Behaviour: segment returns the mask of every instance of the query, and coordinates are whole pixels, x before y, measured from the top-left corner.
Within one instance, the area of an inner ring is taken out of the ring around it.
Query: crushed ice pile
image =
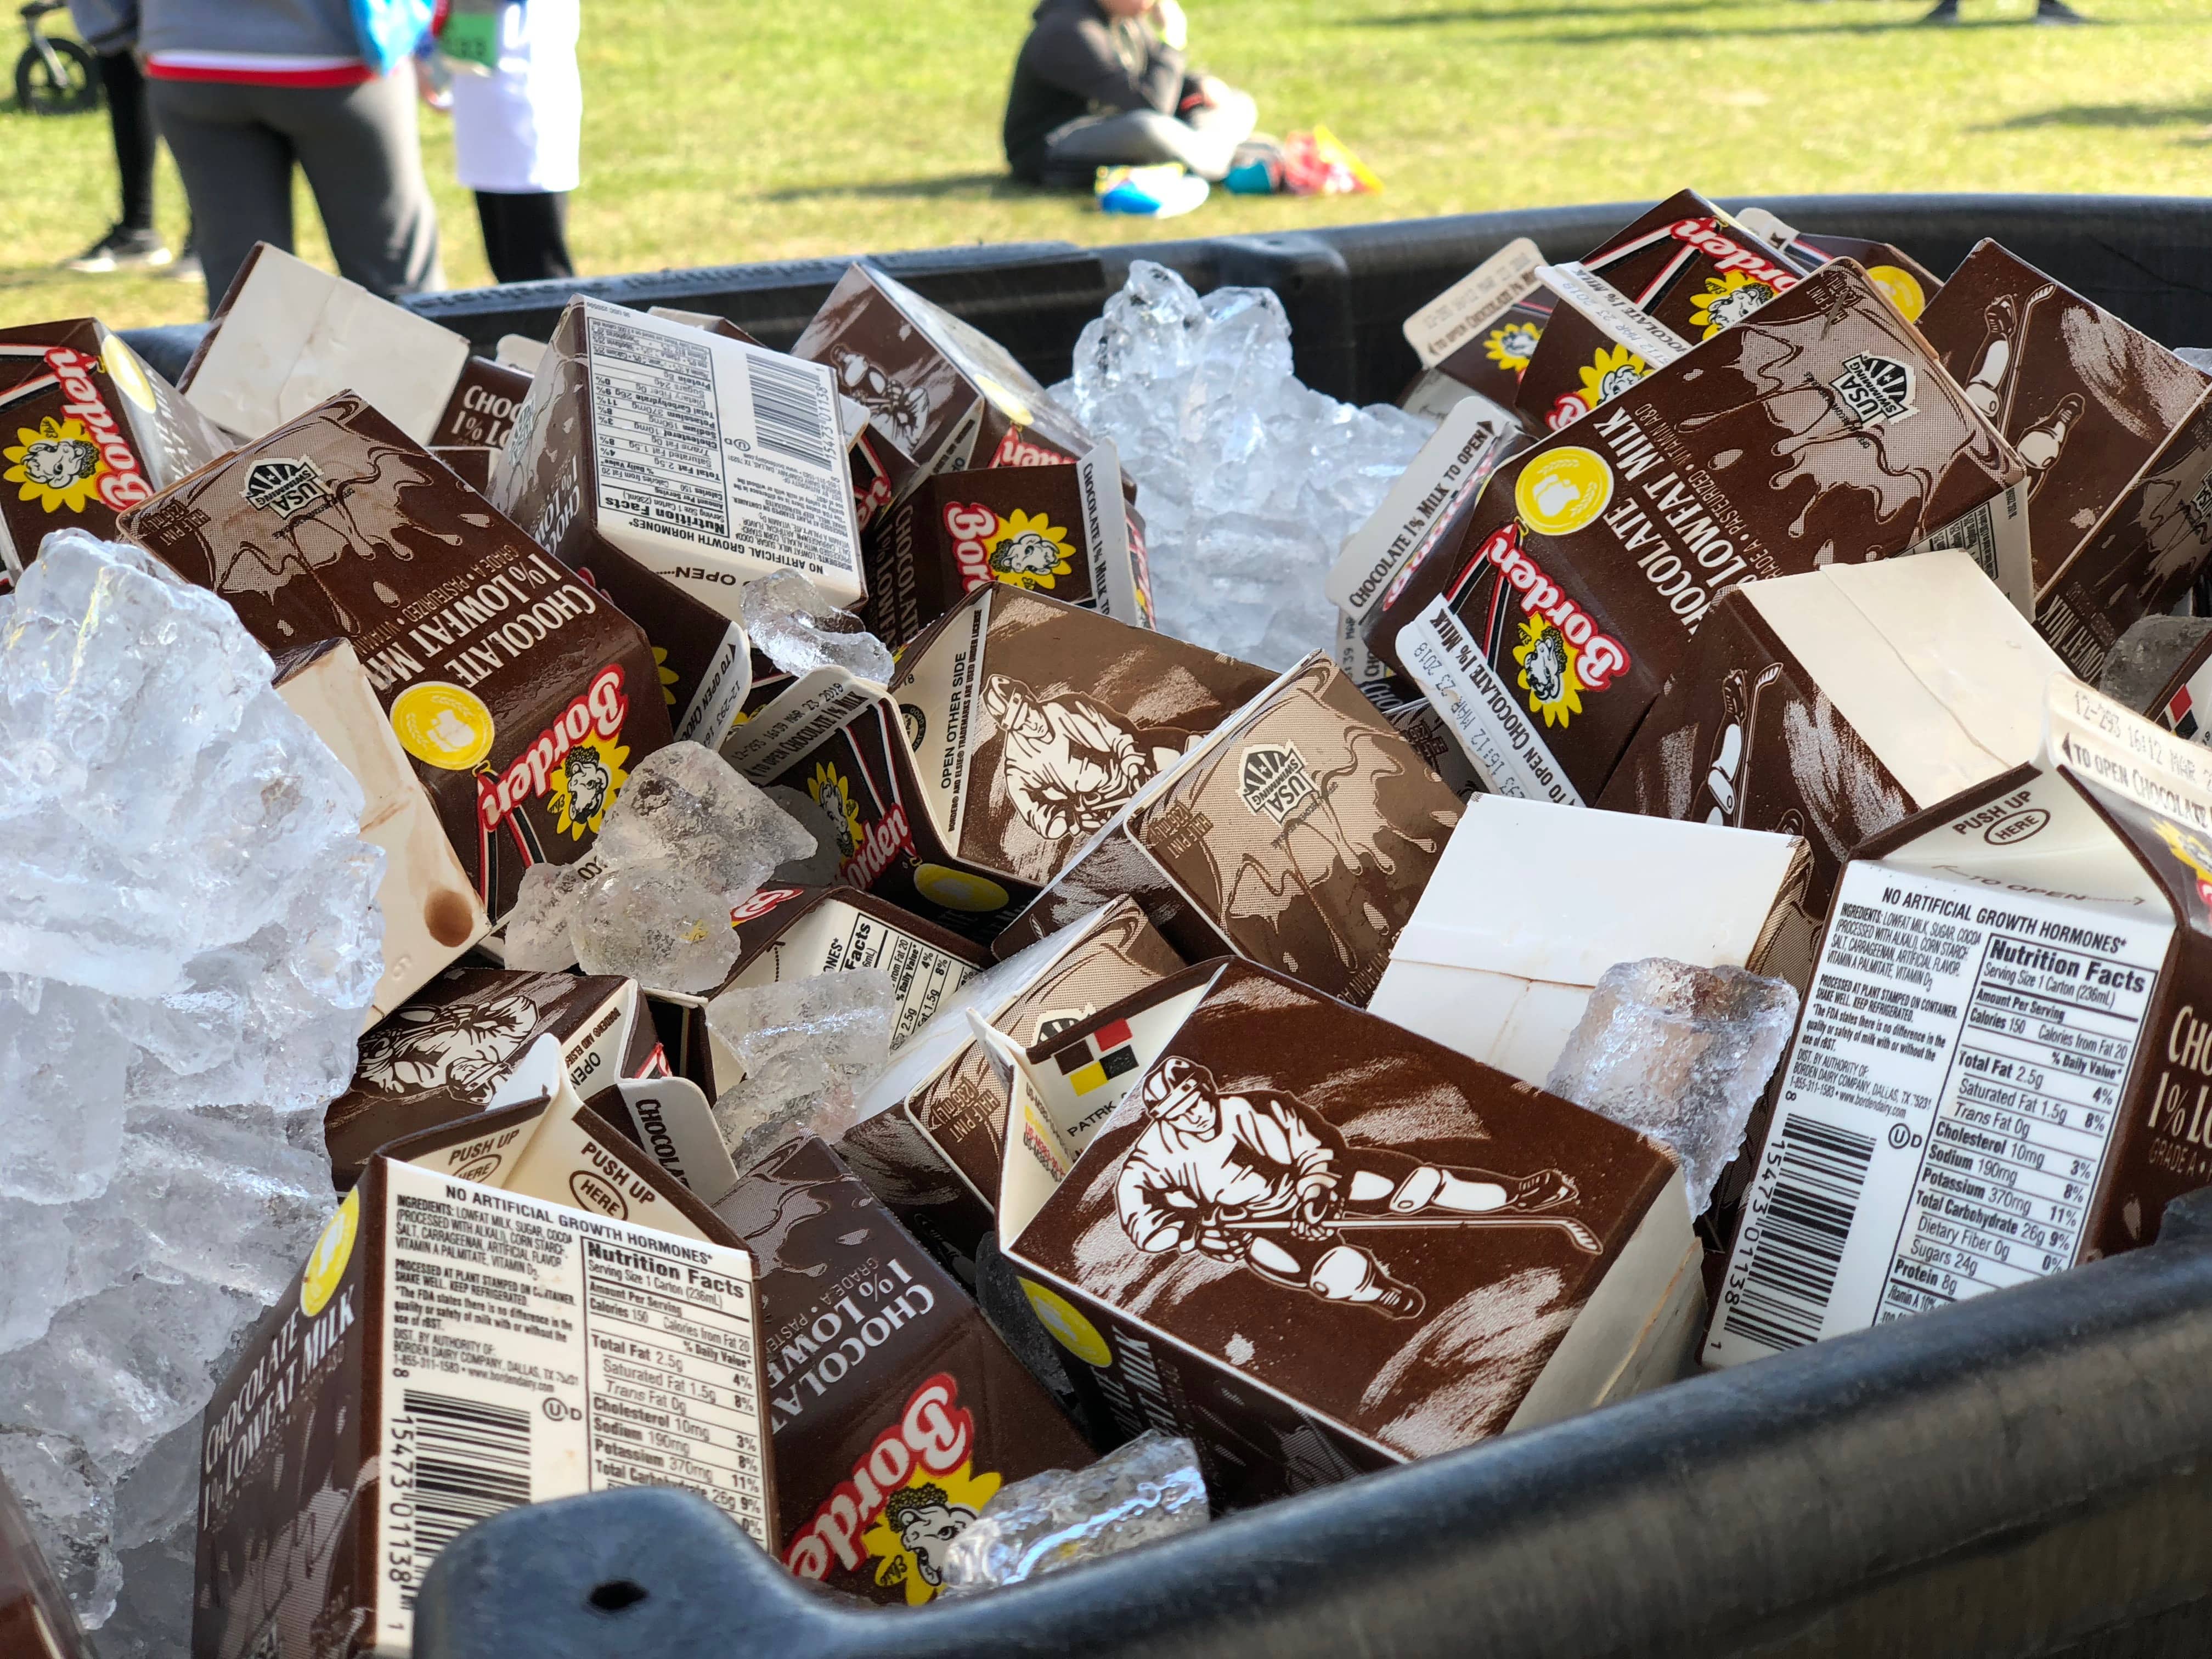
[[[1548,1091],[1637,1131],[1667,1147],[1684,1170],[1691,1214],[1705,1211],[1715,1183],[1743,1141],[1749,1118],[1792,1033],[1799,1006],[1798,994],[1789,982],[1726,966],[1710,969],[1656,957],[1613,965],[1601,975],[1547,1082]]]
[[[1294,376],[1289,325],[1279,299],[1269,290],[1228,287],[1200,298],[1181,276],[1156,263],[1134,262],[1127,282],[1079,338],[1072,379],[1052,390],[1095,434],[1115,443],[1123,465],[1139,487],[1158,623],[1164,632],[1278,670],[1335,641],[1336,614],[1322,586],[1346,538],[1370,517],[1433,429],[1433,422],[1386,404],[1357,408],[1309,389]]]
[[[942,1592],[949,1597],[1007,1586],[1195,1529],[1209,1519],[1208,1500],[1192,1441],[1149,1431],[1081,1471],[1049,1470],[1003,1486],[948,1547]]]
[[[747,584],[740,590],[739,603],[749,641],[782,672],[799,676],[825,666],[838,666],[859,678],[887,684],[896,671],[892,653],[853,615],[838,609],[802,574],[785,570]]]
[[[834,1140],[857,1122],[856,1096],[888,1065],[898,1003],[892,975],[880,968],[860,968],[756,987],[732,987],[708,1003],[708,1026],[738,1059],[744,1075],[713,1103],[716,1122],[741,1174],[752,1168],[789,1133],[808,1131]]]
[[[381,972],[380,853],[357,838],[363,796],[352,777],[271,687],[272,663],[222,599],[173,578],[143,553],[70,531],[51,536],[0,618],[0,1236],[9,1245],[0,1292],[0,1471],[24,1499],[46,1551],[106,1659],[182,1655],[186,1646],[202,1410],[244,1333],[294,1280],[328,1212],[331,1185],[320,1141],[321,1109],[350,1081],[359,1029]]]
[[[714,990],[728,975],[740,946],[729,915],[788,860],[810,859],[817,853],[817,839],[764,793],[702,744],[680,741],[650,755],[631,770],[587,860],[574,866],[535,865],[527,872],[507,925],[506,960],[510,968],[554,972],[580,963],[587,973],[629,975],[654,990],[695,994]]]

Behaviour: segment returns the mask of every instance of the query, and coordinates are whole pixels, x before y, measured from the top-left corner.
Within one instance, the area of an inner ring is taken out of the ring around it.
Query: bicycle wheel
[[[36,46],[26,48],[17,60],[14,75],[16,104],[18,110],[37,115],[68,115],[95,110],[100,104],[100,88],[95,55],[80,41],[66,38],[49,37],[46,43],[53,54],[52,65]]]

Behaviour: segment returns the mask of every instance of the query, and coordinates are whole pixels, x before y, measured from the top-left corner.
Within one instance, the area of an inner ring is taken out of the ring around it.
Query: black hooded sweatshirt
[[[1095,0],[1042,0],[1015,65],[1002,135],[1010,167],[1016,176],[1034,180],[1044,175],[1047,137],[1068,121],[1085,116],[1147,109],[1173,115],[1184,94],[1185,54],[1162,43],[1144,19],[1112,19]]]

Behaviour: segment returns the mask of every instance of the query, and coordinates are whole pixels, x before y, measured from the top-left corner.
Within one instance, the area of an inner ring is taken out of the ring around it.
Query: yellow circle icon
[[[102,344],[102,366],[113,383],[135,405],[149,413],[155,410],[155,399],[144,368],[134,352],[118,336],[108,335]]]
[[[916,889],[927,899],[947,908],[969,913],[986,914],[1006,908],[1011,902],[1011,896],[1004,887],[985,877],[926,861],[919,865],[913,874]]]
[[[1058,1341],[1076,1356],[1094,1367],[1103,1368],[1112,1364],[1113,1355],[1099,1332],[1078,1309],[1054,1291],[1026,1279],[1018,1280],[1043,1328]]]
[[[301,1312],[310,1319],[318,1316],[333,1297],[345,1273],[357,1231],[360,1206],[358,1189],[349,1194],[325,1226],[303,1271],[301,1294]]]
[[[451,683],[425,682],[410,687],[395,700],[391,714],[392,726],[404,749],[416,758],[443,769],[463,771],[473,769],[487,757],[494,739],[495,724],[486,704],[471,692]]]
[[[1540,453],[1523,467],[1514,489],[1517,514],[1531,531],[1557,537],[1578,531],[1595,520],[1609,502],[1613,478],[1604,459],[1588,448],[1568,447]]]
[[[1867,274],[1887,295],[1908,321],[1917,321],[1926,307],[1926,296],[1921,283],[1908,271],[1893,265],[1881,264],[1867,268]]]

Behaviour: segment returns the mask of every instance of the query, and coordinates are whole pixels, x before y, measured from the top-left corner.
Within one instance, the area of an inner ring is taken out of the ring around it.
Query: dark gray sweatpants
[[[156,124],[176,162],[188,197],[211,311],[257,240],[294,250],[292,167],[304,169],[341,274],[384,298],[442,288],[435,214],[421,167],[412,66],[404,65],[384,77],[348,88],[312,88],[149,78],[148,88]]]

